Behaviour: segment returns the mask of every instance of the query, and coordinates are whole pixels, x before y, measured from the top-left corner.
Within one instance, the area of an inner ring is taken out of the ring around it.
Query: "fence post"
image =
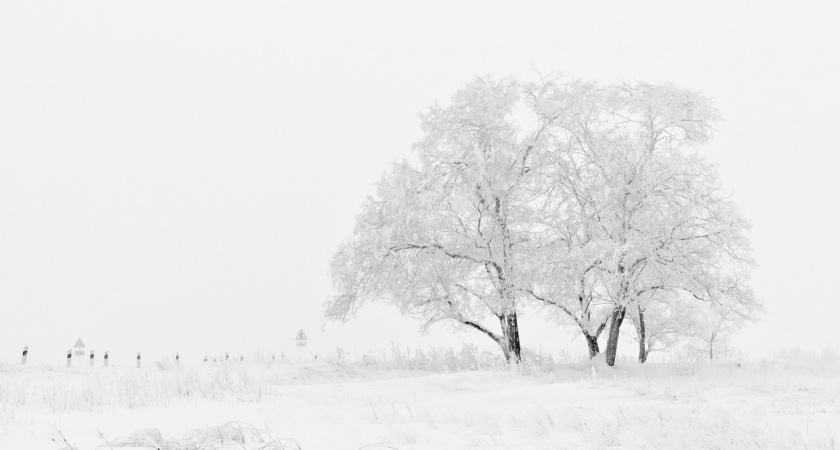
[[[71,367],[71,361],[72,353],[72,349],[70,350],[68,350],[67,355],[66,363],[68,368]]]
[[[90,362],[90,367],[94,367],[94,350],[92,350],[91,349],[89,358]]]
[[[28,352],[28,346],[24,346],[24,348],[22,354],[22,360],[21,364],[24,365],[26,364]]]
[[[109,363],[109,358],[108,351],[105,351],[104,354],[104,367],[108,367]]]
[[[136,367],[139,368],[141,367],[141,353],[139,352],[138,351],[136,359],[137,361]]]

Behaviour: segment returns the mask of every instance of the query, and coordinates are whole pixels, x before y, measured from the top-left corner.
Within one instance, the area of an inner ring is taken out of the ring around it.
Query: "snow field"
[[[406,364],[389,362],[228,363],[175,366],[166,363],[147,369],[116,368],[85,370],[42,367],[0,366],[0,449],[85,449],[132,444],[141,449],[142,440],[130,438],[157,433],[167,445],[185,444],[190,436],[219,436],[228,429],[228,440],[211,442],[200,448],[401,449],[519,448],[524,449],[772,448],[837,449],[840,415],[840,366],[811,360],[742,363],[701,363],[635,364],[621,361],[614,369],[591,363],[533,366],[529,368],[439,373],[406,369]],[[248,442],[231,439],[236,428],[255,431]],[[60,445],[50,439],[61,433],[67,442]],[[267,446],[282,441],[286,446]]]

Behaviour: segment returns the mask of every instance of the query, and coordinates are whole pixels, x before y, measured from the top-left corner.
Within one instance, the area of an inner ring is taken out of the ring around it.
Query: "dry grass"
[[[61,431],[56,429],[49,437],[55,443],[59,450],[78,450],[78,448],[67,440]]]
[[[187,432],[183,438],[178,439],[162,435],[158,429],[145,429],[134,432],[131,436],[105,442],[109,448],[146,448],[150,447],[159,450],[219,450],[235,448],[245,450],[301,450],[300,444],[292,438],[273,438],[269,432],[260,430],[250,424],[235,422],[230,422],[219,426],[202,428]]]

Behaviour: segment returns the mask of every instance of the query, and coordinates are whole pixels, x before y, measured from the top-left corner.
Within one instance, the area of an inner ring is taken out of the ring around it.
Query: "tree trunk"
[[[504,336],[508,350],[506,358],[509,363],[513,357],[513,361],[517,363],[521,361],[521,346],[519,337],[517,313],[515,311],[504,315],[501,319]]]
[[[600,353],[600,350],[597,336],[592,336],[586,333],[584,333],[585,338],[587,342],[589,352],[590,360],[596,356]]]
[[[710,361],[713,361],[714,357],[713,347],[716,333],[712,333],[710,337],[709,344],[709,353]]]
[[[643,311],[639,305],[638,312],[638,322],[637,327],[639,346],[639,362],[642,363],[646,362],[648,352],[646,348],[646,336],[644,318]]]
[[[598,338],[605,328],[609,318],[602,321],[596,331],[593,334],[588,331],[588,328],[579,322],[578,323],[584,336],[586,340],[589,352],[590,360],[596,356],[600,353],[600,347],[598,342]],[[587,314],[587,324],[589,318]]]
[[[611,318],[610,329],[607,343],[606,356],[606,361],[609,366],[614,366],[616,355],[620,327],[624,319],[626,310],[624,306],[617,306],[613,312]]]

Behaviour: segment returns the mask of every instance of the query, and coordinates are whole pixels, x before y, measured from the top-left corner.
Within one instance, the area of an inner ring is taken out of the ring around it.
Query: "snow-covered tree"
[[[444,320],[479,330],[497,342],[508,359],[519,359],[518,304],[525,299],[537,302],[581,329],[592,357],[599,352],[598,337],[608,328],[607,363],[614,364],[621,324],[629,310],[636,326],[641,360],[653,349],[669,346],[679,333],[692,334],[686,316],[674,315],[673,303],[688,296],[700,305],[728,311],[749,320],[760,308],[747,283],[752,265],[746,232],[748,225],[722,190],[716,170],[698,155],[695,148],[709,140],[718,115],[705,96],[670,85],[624,84],[603,87],[592,83],[551,78],[532,83],[478,78],[458,91],[448,107],[435,106],[421,117],[426,137],[414,147],[418,162],[395,164],[379,185],[378,195],[365,203],[353,237],[337,253],[331,267],[336,294],[327,301],[327,316],[345,320],[366,300],[388,300],[427,325]],[[494,317],[499,321],[498,329],[484,322]]]
[[[627,84],[605,87],[580,82],[564,83],[554,80],[542,84],[535,102],[539,115],[554,118],[547,132],[552,135],[553,148],[541,163],[545,191],[551,193],[542,219],[553,238],[545,241],[556,257],[551,265],[555,278],[565,278],[565,290],[559,290],[553,301],[577,321],[586,334],[603,330],[604,311],[608,311],[607,363],[614,364],[620,328],[628,309],[663,293],[685,292],[708,304],[719,302],[736,305],[745,317],[753,315],[760,308],[746,282],[752,265],[746,233],[748,225],[722,191],[716,170],[696,154],[696,146],[709,140],[718,114],[704,96],[669,85]],[[546,291],[545,285],[563,285],[548,277],[532,280],[536,291]],[[590,309],[594,303],[599,313],[593,324]],[[640,329],[645,327],[644,314],[637,316]],[[534,297],[545,299],[539,292]]]
[[[726,304],[716,304],[711,307],[701,310],[694,321],[692,334],[688,336],[684,347],[688,354],[700,359],[707,358],[711,361],[719,358],[721,354],[725,355],[730,349],[731,338],[739,331],[750,317]]]
[[[379,186],[377,197],[367,201],[358,220],[354,237],[340,249],[333,260],[332,273],[336,294],[327,301],[327,317],[343,319],[367,300],[390,300],[405,313],[422,319],[425,325],[446,320],[477,329],[497,342],[508,359],[519,360],[520,352],[517,305],[523,273],[519,266],[527,257],[528,231],[527,220],[528,187],[534,176],[528,168],[539,144],[545,124],[539,123],[531,131],[523,131],[515,118],[515,108],[523,104],[520,85],[512,80],[497,81],[480,77],[459,90],[448,107],[435,106],[421,117],[426,137],[415,146],[418,164],[403,163],[395,165]],[[484,321],[487,316],[498,320],[498,332]]]

